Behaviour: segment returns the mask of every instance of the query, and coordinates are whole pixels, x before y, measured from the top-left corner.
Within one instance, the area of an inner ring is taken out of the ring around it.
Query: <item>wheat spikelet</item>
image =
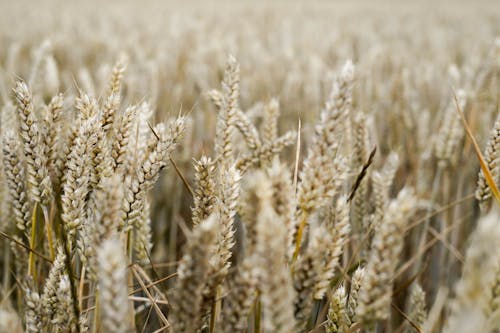
[[[456,296],[450,305],[451,313],[444,332],[469,332],[475,330],[486,331],[488,324],[484,309],[488,307],[488,301],[490,290],[483,286],[490,286],[495,278],[495,271],[500,255],[498,240],[500,236],[500,228],[498,222],[499,215],[498,208],[495,206],[493,210],[479,221],[477,229],[471,237],[470,241],[470,245],[466,252],[466,256],[461,279],[457,283],[455,287]]]
[[[408,316],[411,321],[415,325],[420,328],[424,323],[427,317],[425,298],[425,293],[420,285],[418,283],[413,286],[411,291],[410,298],[410,310]],[[406,331],[408,333],[419,333],[416,329],[408,324]]]
[[[242,333],[246,332],[248,324],[247,323],[248,317],[251,311],[256,295],[256,288],[257,282],[255,269],[253,266],[255,259],[250,256],[245,258],[243,262],[237,267],[235,272],[229,276],[228,280],[229,290],[229,294],[226,296],[223,310],[222,331],[226,333]]]
[[[29,239],[31,224],[30,206],[28,200],[24,182],[25,176],[24,166],[22,162],[19,158],[20,150],[20,143],[11,130],[5,134],[3,141],[3,155],[5,176],[13,211],[15,224],[20,231],[24,232],[26,239]]]
[[[25,329],[26,333],[37,333],[42,332],[42,305],[39,294],[35,291],[28,287],[25,291],[25,295],[24,299],[25,305]]]
[[[311,190],[312,191],[317,193],[309,193],[305,194],[304,189],[299,183],[299,186],[297,195],[298,207],[295,213],[296,214],[294,219],[295,223],[292,227],[291,233],[293,242],[292,246],[295,250],[296,255],[301,246],[301,242],[298,238],[298,233],[301,226],[306,227],[308,226],[309,216],[317,213],[321,208],[325,208],[332,199],[336,192],[339,192],[347,173],[346,166],[346,160],[342,157],[337,157],[329,167],[330,167],[327,172],[323,172],[323,168],[320,173],[332,174],[330,179],[317,182],[317,179]],[[327,160],[326,156],[324,156],[321,159]],[[321,189],[316,188],[320,185]],[[318,196],[315,196],[320,193],[323,193]]]
[[[209,271],[209,259],[215,245],[216,237],[219,231],[219,227],[217,219],[215,215],[211,215],[208,219],[197,225],[188,239],[188,243],[178,268],[178,279],[172,302],[173,305],[172,322],[174,332],[194,332],[199,328],[202,315],[201,311],[202,299],[202,293],[204,289],[205,283],[204,279]]]
[[[399,163],[399,159],[397,153],[391,153],[387,158],[381,171],[374,171],[372,175],[373,193],[372,192],[375,209],[372,222],[374,225],[376,229],[383,220],[385,212],[389,203],[389,191]]]
[[[271,199],[272,205],[277,214],[282,218],[288,232],[287,243],[289,248],[287,253],[288,259],[291,259],[293,255],[293,227],[296,223],[295,219],[295,209],[296,205],[293,186],[292,185],[292,177],[289,170],[282,164],[278,161],[274,160],[267,172],[272,185],[272,197]]]
[[[257,173],[251,178],[255,183],[257,196],[259,201],[257,213],[257,224],[256,228],[257,236],[256,252],[259,270],[258,272],[259,282],[259,287],[264,319],[264,329],[273,332],[292,332],[295,326],[295,322],[293,314],[293,299],[295,298],[290,274],[285,262],[287,246],[287,232],[283,221],[276,213],[270,203],[270,199],[272,195],[270,182],[263,173]],[[268,253],[274,253],[270,257]]]
[[[240,175],[234,166],[226,170],[223,166],[220,172],[218,201],[216,207],[217,216],[220,224],[219,231],[216,242],[215,251],[210,259],[210,268],[205,288],[203,292],[202,312],[206,311],[214,300],[218,286],[221,284],[227,275],[231,266],[231,262],[232,250],[235,243],[234,235],[235,231],[234,225],[240,187]]]
[[[488,167],[495,181],[498,182],[499,176],[498,163],[500,147],[500,115],[496,120],[488,140],[484,154],[484,157]],[[491,191],[481,170],[478,175],[478,179],[476,193],[475,191],[476,198],[480,203],[481,208],[485,211],[487,204],[491,197]]]
[[[338,148],[338,143],[337,138],[342,132],[342,126],[350,109],[353,74],[354,69],[351,62],[347,62],[344,66],[340,77],[334,86],[329,99],[324,109],[321,113],[318,125],[316,125],[312,143],[305,160],[297,195],[299,199],[299,205],[301,210],[308,213],[321,206],[332,197],[336,186],[332,179],[338,179],[339,175],[333,172],[336,168],[332,168],[332,156],[335,156]]]
[[[90,187],[92,190],[102,185],[101,183],[103,179],[110,177],[113,171],[113,161],[111,157],[111,153],[106,136],[105,130],[101,127],[102,115],[95,110],[97,109],[96,101],[87,96],[81,101],[80,112],[80,117],[78,117],[76,124],[86,121],[92,118],[94,120],[92,123],[93,127],[89,129],[89,136],[87,144],[89,152],[89,158],[90,166],[89,170],[90,174]]]
[[[48,150],[46,153],[48,157],[48,169],[51,176],[52,183],[57,186],[62,172],[62,162],[59,157],[60,157],[61,142],[62,130],[61,126],[63,114],[63,107],[64,99],[62,94],[56,94],[51,100],[45,110],[43,122],[46,133],[44,137],[45,139],[45,145]]]
[[[116,113],[120,107],[121,99],[120,92],[123,76],[127,66],[127,61],[126,56],[122,56],[116,63],[113,68],[109,81],[107,93],[104,105],[102,110],[101,125],[103,129],[105,134],[109,133],[113,129],[116,116]],[[122,128],[118,126],[118,131]]]
[[[215,176],[215,164],[209,157],[203,156],[202,158],[194,163],[196,188],[194,193],[192,215],[193,224],[195,225],[208,218],[213,211],[216,203]]]
[[[98,271],[99,301],[99,311],[101,315],[101,329],[105,332],[115,333],[126,332],[129,327],[127,280],[127,262],[122,244],[116,236],[112,236],[101,244],[98,255]]]
[[[57,254],[54,262],[50,270],[49,275],[44,284],[43,292],[41,296],[41,302],[43,306],[42,312],[43,310],[42,324],[45,328],[51,321],[53,316],[57,310],[58,292],[58,285],[60,281],[65,270],[65,254],[62,247],[58,247]]]
[[[330,298],[330,303],[327,316],[326,332],[331,333],[339,333],[346,332],[350,325],[349,318],[347,314],[346,305],[346,293],[344,288],[345,287],[341,286],[333,292]]]
[[[68,171],[68,166],[69,160],[77,139],[81,133],[83,127],[87,127],[86,131],[92,134],[94,128],[97,128],[96,123],[92,123],[92,119],[97,120],[98,110],[97,101],[80,91],[80,96],[75,101],[75,107],[78,112],[70,127],[69,133],[65,143],[61,150],[59,159],[63,161],[61,184],[66,182],[66,175]]]
[[[115,140],[114,140],[111,152],[111,155],[113,159],[113,168],[115,171],[123,167],[124,164],[127,160],[127,154],[130,153],[129,146],[130,137],[132,133],[132,126],[136,117],[137,111],[137,107],[133,106],[127,108],[121,116],[116,128]]]
[[[95,190],[98,186],[102,186],[101,181],[106,178],[111,176],[112,172],[112,164],[108,147],[105,141],[104,133],[102,129],[99,125],[99,119],[95,117],[95,121],[92,122],[92,128],[89,128],[89,132],[88,141],[86,142],[88,154],[89,154],[88,159],[89,165],[88,169],[89,175],[89,186],[90,190]]]
[[[287,132],[287,133],[273,142],[263,145],[259,147],[255,150],[250,153],[239,158],[236,165],[239,171],[243,172],[247,169],[252,165],[259,163],[264,163],[269,162],[272,158],[278,154],[286,147],[294,143],[296,135],[294,132]]]
[[[224,102],[223,99],[224,98],[222,94],[219,90],[213,89],[208,92],[207,95],[218,111],[220,111],[222,107]]]
[[[356,115],[351,123],[353,136],[352,161],[351,163],[354,170],[361,170],[368,157],[368,135],[366,127],[366,117],[361,112]],[[353,225],[357,229],[363,232],[364,228],[364,222],[367,211],[367,197],[368,185],[366,181],[370,177],[365,177],[364,181],[362,180],[357,189],[352,201],[352,220]]]
[[[114,124],[116,119],[116,114],[120,107],[120,96],[117,92],[117,94],[112,94],[107,97],[102,108],[101,126],[106,134],[112,132],[110,131],[114,128]]]
[[[278,99],[273,98],[265,105],[261,131],[262,135],[262,142],[265,144],[270,144],[278,139],[278,121],[280,113],[280,108]]]
[[[298,328],[303,328],[307,322],[312,308],[312,302],[316,292],[318,296],[322,297],[328,286],[328,281],[321,280],[319,275],[322,270],[324,263],[324,253],[322,250],[328,248],[332,240],[327,228],[324,223],[311,229],[309,243],[305,253],[298,259],[293,268],[293,274],[294,286],[297,296],[295,302],[295,315],[298,324]],[[329,278],[331,273],[329,270],[326,276],[321,276],[321,278]]]
[[[112,70],[108,85],[108,89],[107,94],[109,96],[119,94],[123,76],[126,70],[128,61],[126,54],[122,54],[119,59],[115,64]]]
[[[240,108],[234,110],[234,127],[237,128],[242,135],[247,145],[250,150],[254,150],[260,147],[261,144],[257,129],[252,123],[249,118]],[[208,92],[208,95],[213,104],[215,105],[219,112],[223,112],[222,109],[224,105],[225,101],[224,96],[220,91],[214,89]]]
[[[17,104],[19,125],[19,135],[23,143],[23,149],[26,160],[26,174],[28,186],[28,192],[32,200],[46,205],[52,194],[52,189],[48,175],[46,149],[39,130],[38,122],[34,113],[34,108],[32,95],[26,84],[22,81],[17,81],[14,90]]]
[[[142,173],[146,182],[147,188],[149,188],[157,181],[160,171],[167,166],[168,159],[180,141],[186,129],[186,117],[179,117],[174,120],[171,120],[166,127],[162,124],[158,124],[154,129],[155,135],[152,135],[148,145],[148,152],[142,164]]]
[[[351,286],[347,306],[347,311],[350,321],[353,322],[357,321],[356,314],[356,310],[358,303],[359,290],[360,290],[365,273],[365,269],[361,267],[358,267],[352,276],[351,281]]]
[[[81,91],[80,90],[80,95],[75,100],[75,108],[78,110],[77,119],[81,119],[83,121],[87,120],[98,115],[98,111],[99,109],[97,101],[95,98]],[[79,125],[77,120],[74,125]]]
[[[74,139],[70,154],[67,161],[64,182],[62,186],[63,192],[61,198],[62,213],[61,216],[64,222],[65,231],[68,232],[70,241],[75,238],[76,229],[80,228],[85,221],[86,217],[86,200],[89,192],[90,174],[89,166],[90,164],[88,141],[94,127],[96,119],[92,118],[85,121]]]
[[[80,92],[80,96],[75,99],[74,105],[76,110],[78,111],[74,117],[70,119],[65,119],[67,122],[72,121],[72,123],[68,124],[63,122],[62,127],[62,131],[68,133],[64,133],[66,137],[62,145],[60,153],[59,160],[63,161],[63,177],[65,170],[66,166],[65,164],[67,155],[69,154],[71,148],[80,128],[81,123],[83,122],[84,114],[88,114],[82,108],[93,108],[96,106],[92,104],[88,105],[84,103],[85,99],[89,101],[89,103],[93,101],[87,96],[82,92]],[[85,118],[88,119],[88,117]]]
[[[244,252],[250,254],[255,253],[255,249],[257,242],[257,213],[261,206],[260,194],[257,192],[258,188],[258,183],[252,180],[254,175],[252,172],[251,177],[245,177],[242,186],[239,211],[240,216],[245,228],[245,241]]]
[[[397,266],[399,257],[403,243],[404,223],[410,216],[414,207],[413,196],[411,192],[404,188],[399,194],[397,198],[390,203],[384,220],[376,232],[372,245],[371,251],[360,291],[356,313],[360,320],[368,327],[372,326],[377,320],[383,320],[388,318],[389,314],[389,308],[392,296],[392,283],[393,275]]]
[[[75,317],[73,311],[70,310],[73,309],[73,302],[70,289],[71,287],[68,275],[63,274],[57,284],[57,291],[56,295],[57,299],[55,312],[54,317],[51,322],[52,326],[52,331],[56,333],[74,333],[79,331],[79,321]]]
[[[115,175],[107,179],[106,178],[104,185],[97,194],[97,201],[99,204],[96,211],[101,212],[99,225],[102,227],[101,235],[105,238],[109,237],[116,230],[121,226],[122,228],[124,223],[120,218],[120,213],[123,196],[123,185],[119,176]]]
[[[119,170],[117,170],[122,176],[126,183],[128,178],[135,175],[137,169],[139,168],[149,152],[148,143],[152,141],[149,134],[151,134],[151,129],[149,121],[147,121],[148,131],[146,135],[141,131],[142,119],[136,119],[136,126],[132,129],[134,133],[130,138],[128,145],[128,151],[124,154],[125,159]],[[114,163],[113,158],[111,158],[112,171]],[[112,149],[113,142],[111,145],[111,151]]]
[[[233,155],[232,140],[238,107],[239,89],[239,65],[233,56],[228,56],[227,66],[224,75],[224,79],[222,83],[222,104],[217,119],[217,124],[215,142],[215,150],[218,157],[225,163],[231,164],[234,158]]]
[[[434,152],[440,166],[443,167],[454,164],[456,159],[457,148],[464,135],[464,131],[461,123],[459,114],[457,113],[454,99],[452,98],[448,107],[444,112],[441,128],[437,135],[434,148]],[[458,90],[456,96],[458,103],[458,107],[462,110],[464,109],[467,99],[466,94],[464,90]]]
[[[254,150],[258,149],[261,145],[260,139],[256,127],[252,123],[246,114],[242,110],[238,109],[236,111],[235,127],[239,130],[243,137],[247,145],[250,150]]]
[[[220,234],[217,243],[217,251],[216,255],[220,261],[220,269],[226,271],[228,270],[230,266],[231,250],[234,245],[234,220],[238,203],[241,176],[234,166],[226,170],[221,170],[220,189],[220,196],[217,208],[221,226],[220,227]]]
[[[500,264],[497,264],[497,268],[493,282],[491,285],[491,292],[489,296],[489,299],[486,312],[491,328],[498,329],[500,328]]]
[[[147,192],[155,183],[158,179],[161,170],[167,166],[168,159],[180,140],[185,129],[185,117],[180,117],[175,120],[171,121],[167,130],[162,123],[156,125],[147,147],[147,151],[143,161],[134,174],[128,176],[126,180],[127,188],[125,193],[123,209],[123,219],[128,227],[134,226],[135,222],[140,218]]]
[[[349,207],[345,196],[341,196],[337,200],[335,212],[330,211],[329,218],[324,222],[325,226],[324,232],[327,236],[325,246],[319,248],[314,251],[316,256],[321,260],[316,270],[317,274],[316,281],[313,287],[313,298],[317,300],[321,300],[326,292],[333,277],[336,269],[339,264],[339,259],[343,251],[344,246],[348,238],[350,230]]]
[[[137,259],[140,263],[147,263],[150,259],[150,254],[152,247],[151,219],[150,216],[150,204],[148,200],[146,200],[144,206],[141,217],[136,223],[137,228],[136,228],[134,236],[134,248]]]
[[[113,235],[116,231],[124,228],[124,222],[121,216],[123,200],[123,187],[120,175],[116,174],[114,176],[103,180],[102,187],[92,192],[89,197],[87,215],[87,219],[83,225],[79,239],[77,241],[80,258],[85,266],[91,278],[95,280],[97,269],[97,251],[103,240]]]
[[[129,145],[131,152],[127,154],[128,158],[128,164],[130,169],[137,168],[139,162],[144,160],[145,155],[147,151],[147,146],[151,133],[151,119],[154,115],[154,111],[151,106],[148,102],[143,102],[137,106],[137,114],[136,119],[133,130],[133,135],[129,139]]]

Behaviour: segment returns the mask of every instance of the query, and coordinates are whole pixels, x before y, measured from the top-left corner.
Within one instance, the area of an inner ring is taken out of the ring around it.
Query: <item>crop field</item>
[[[0,333],[386,333],[500,333],[500,1],[464,1],[318,0],[164,1],[157,0],[63,1],[0,1]]]

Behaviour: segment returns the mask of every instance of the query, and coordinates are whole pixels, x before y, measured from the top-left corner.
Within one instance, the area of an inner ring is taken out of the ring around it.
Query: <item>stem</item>
[[[459,223],[460,219],[456,217],[460,215],[460,206],[456,205],[452,212],[451,223],[453,226],[450,239],[451,238],[450,242],[454,247],[459,248],[459,238],[460,234],[459,227]],[[448,264],[449,265],[448,272],[448,285],[452,285],[454,281],[452,274],[453,272],[457,272],[457,266],[456,262],[450,260]],[[464,188],[464,177],[460,177],[457,193],[455,199],[461,198],[463,196]]]
[[[425,251],[424,249],[427,243],[428,230],[430,226],[431,219],[432,214],[439,190],[439,187],[441,183],[441,179],[444,171],[443,167],[438,166],[434,179],[433,184],[429,206],[426,213],[427,217],[422,232],[418,248],[419,253],[423,253],[418,259],[415,264],[413,274],[415,274],[418,272],[423,273],[422,266],[423,260],[425,256]],[[438,244],[437,250],[438,258],[434,258],[431,254],[430,267],[430,276],[433,281],[440,281],[439,278],[440,271],[439,262],[439,254],[442,249]],[[429,294],[432,300],[435,297],[437,290],[430,290]],[[443,228],[443,221],[441,221],[439,229]],[[438,286],[432,287],[432,289],[440,287]],[[444,230],[439,230],[440,233],[444,232]],[[429,251],[433,251],[430,248]]]
[[[79,287],[79,293],[78,291],[79,299],[79,308],[82,309],[83,307],[83,291],[84,287],[85,277],[86,270],[84,265],[82,265],[80,280]]]
[[[261,331],[261,305],[260,298],[257,298],[255,305],[254,324],[254,333],[260,333]]]
[[[209,333],[215,333],[216,325],[217,317],[218,319],[221,304],[220,297],[220,287],[217,287],[216,292],[215,298],[213,300],[211,309],[210,324]]]
[[[8,270],[10,266],[10,255],[9,246],[9,242],[5,241],[4,244],[4,273],[3,271],[4,276],[3,277],[4,295],[6,295],[8,289],[10,284],[10,275],[8,271]]]
[[[294,263],[297,258],[299,253],[303,232],[305,228],[307,220],[307,213],[303,211],[303,214],[300,215],[302,216],[297,233],[296,240],[295,248],[292,260]]]
[[[96,287],[95,290],[95,310],[93,314],[94,316],[92,332],[95,333],[99,332],[98,331],[98,324],[100,319],[99,316],[99,291]]]
[[[308,327],[307,327],[309,330],[315,327],[317,323],[320,312],[322,300],[314,300],[313,308],[312,311]]]
[[[131,327],[136,327],[135,312],[134,300],[130,299],[129,300],[128,305],[130,316],[130,323]],[[135,272],[133,271],[133,267],[130,268],[132,269],[127,270],[127,274],[128,286],[134,286],[134,278]],[[127,248],[130,240],[130,229],[127,236]],[[130,264],[132,261],[132,250],[129,250]],[[139,279],[137,278],[138,282],[140,283]],[[147,294],[147,290],[146,288],[146,292]]]
[[[44,217],[47,235],[48,244],[51,261],[55,259],[55,255],[54,244],[52,234],[52,224],[50,220],[49,213],[46,206],[41,206]]]
[[[126,240],[126,246],[127,252],[129,259],[130,262],[133,262],[133,257],[132,238],[132,231],[130,228],[128,231],[127,229]]]
[[[438,243],[439,255],[438,276],[440,285],[450,277],[447,276],[448,268],[449,252],[445,250],[444,242],[448,242],[448,235],[445,231],[447,227],[453,225],[453,210],[449,210],[442,214],[444,214],[443,218],[440,219],[440,227],[439,232],[443,240]],[[450,202],[451,192],[452,170],[448,169],[446,173],[445,177],[443,177],[444,183],[442,187],[444,188],[444,196],[442,202]]]
[[[63,242],[63,248],[65,252],[65,263],[69,278],[73,308],[73,310],[76,320],[79,321],[80,317],[80,310],[78,306],[78,300],[75,283],[73,277],[75,276],[72,268],[71,259],[71,251],[69,241],[66,232],[63,230],[61,230],[61,238]],[[76,325],[77,333],[80,333],[80,325]]]
[[[30,247],[31,249],[35,249],[36,238],[36,234],[37,220],[36,216],[38,204],[36,201],[35,203],[32,214],[32,223],[31,228],[30,243]],[[29,258],[28,275],[33,275],[33,280],[36,281],[36,273],[34,268],[35,264],[35,258],[32,250],[29,254]]]
[[[428,208],[426,214],[427,217],[424,224],[422,232],[420,236],[420,241],[418,247],[419,252],[424,248],[427,241],[427,236],[431,218],[432,218],[432,214],[433,208],[439,189],[440,182],[443,169],[442,167],[438,167],[437,171],[435,175],[432,188],[431,197]],[[421,269],[423,254],[417,261],[415,266],[414,273],[419,272]]]

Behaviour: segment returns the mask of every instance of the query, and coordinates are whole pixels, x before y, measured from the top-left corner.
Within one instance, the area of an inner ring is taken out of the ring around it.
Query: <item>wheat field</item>
[[[419,333],[500,333],[500,18],[500,4],[496,1],[272,1],[105,1],[0,1],[0,333],[125,333],[129,332],[278,333],[306,332]]]

